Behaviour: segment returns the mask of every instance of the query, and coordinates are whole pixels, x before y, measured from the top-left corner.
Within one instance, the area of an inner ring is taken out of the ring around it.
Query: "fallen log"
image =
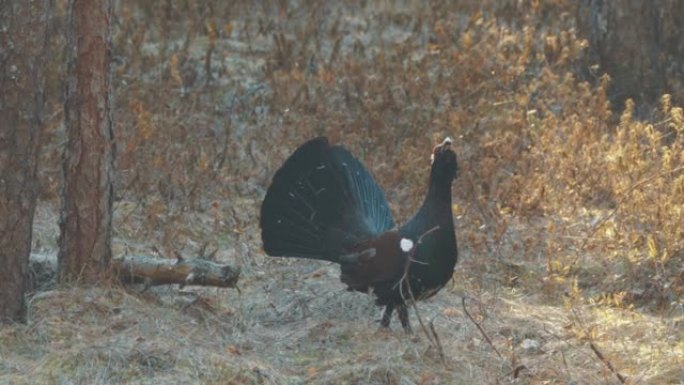
[[[126,256],[121,258],[112,259],[111,266],[114,277],[125,283],[143,283],[149,286],[169,284],[192,285],[222,287],[236,287],[240,272],[240,268],[225,264],[221,264],[205,259],[200,258],[186,259],[179,257],[176,260],[146,256]]]
[[[123,283],[140,283],[149,286],[172,284],[178,284],[182,287],[187,285],[191,285],[235,288],[240,275],[240,268],[227,264],[222,264],[203,258],[186,259],[179,256],[175,259],[164,258],[140,255],[131,255],[112,259],[110,265],[112,277]],[[57,276],[57,260],[56,255],[46,254],[31,254],[29,262],[29,269],[34,282],[34,287],[43,287]]]

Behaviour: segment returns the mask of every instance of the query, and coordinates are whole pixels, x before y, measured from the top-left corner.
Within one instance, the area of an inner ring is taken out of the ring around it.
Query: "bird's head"
[[[431,176],[440,180],[444,180],[450,182],[457,177],[457,158],[455,153],[451,148],[452,142],[453,142],[451,138],[447,137],[443,142],[435,146],[431,158],[431,166],[432,164]]]

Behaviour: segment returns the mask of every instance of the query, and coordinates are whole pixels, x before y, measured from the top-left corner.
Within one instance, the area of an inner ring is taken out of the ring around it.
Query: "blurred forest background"
[[[27,323],[0,327],[0,384],[204,383],[209,384],[462,384],[684,384],[684,71],[684,2],[526,0],[446,1],[260,1],[116,0],[112,20],[112,111],[116,149],[112,254],[196,255],[217,249],[216,259],[242,267],[240,290],[162,287],[141,292],[113,284],[92,288],[51,285],[39,288],[29,299]],[[460,258],[452,283],[432,300],[418,305],[422,319],[433,324],[441,347],[420,332],[409,338],[398,328],[388,334],[377,333],[378,310],[369,296],[344,291],[336,266],[303,260],[266,258],[262,251],[257,212],[274,171],[299,144],[321,134],[347,147],[367,165],[385,192],[397,222],[402,223],[416,210],[425,193],[431,146],[447,135],[454,137],[461,170],[453,189]],[[66,1],[56,0],[52,5],[46,93],[49,112],[40,142],[39,201],[34,222],[33,254],[56,255],[65,134],[63,108]],[[461,301],[466,296],[467,309],[477,323],[469,321]]]

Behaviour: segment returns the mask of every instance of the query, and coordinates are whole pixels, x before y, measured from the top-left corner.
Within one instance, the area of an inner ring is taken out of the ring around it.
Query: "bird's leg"
[[[381,327],[385,328],[389,328],[393,311],[394,311],[394,305],[392,304],[387,304],[381,320]]]
[[[412,334],[412,330],[410,325],[408,311],[407,307],[404,303],[398,307],[397,312],[398,310],[398,316],[403,328],[407,334]]]

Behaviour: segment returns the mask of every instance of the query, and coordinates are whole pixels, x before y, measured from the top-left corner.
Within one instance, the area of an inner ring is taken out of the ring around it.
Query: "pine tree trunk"
[[[67,88],[65,106],[65,122],[68,140],[65,152],[63,202],[60,221],[61,232],[59,246],[60,277],[63,281],[93,283],[98,282],[106,270],[111,257],[112,186],[114,156],[113,131],[110,113],[110,37],[109,24],[111,13],[111,0],[96,1],[86,0],[69,0],[67,36],[68,58]]]
[[[612,80],[609,92],[612,100],[619,110],[623,107],[624,100],[631,98],[639,102],[653,102],[658,100],[663,93],[673,93],[673,102],[678,103],[684,102],[684,80],[684,38],[684,0],[584,0],[579,3],[577,18],[579,32],[589,41],[589,65],[599,64],[597,76],[607,71]]]
[[[0,30],[0,115],[0,323],[23,320],[24,314],[24,295],[27,289],[27,271],[32,239],[32,224],[38,189],[36,177],[41,128],[45,104],[45,74],[43,66],[47,50],[47,33],[49,12],[48,1],[0,1],[0,19],[2,23]]]

